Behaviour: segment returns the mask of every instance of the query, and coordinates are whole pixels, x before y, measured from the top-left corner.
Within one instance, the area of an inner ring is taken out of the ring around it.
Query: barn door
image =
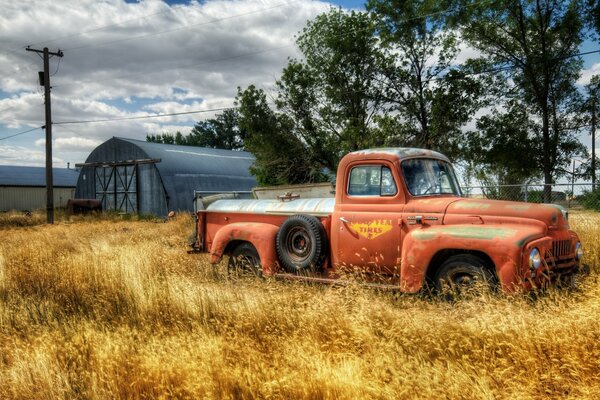
[[[114,183],[114,167],[99,167],[95,169],[95,188],[96,194],[95,198],[101,201],[103,210],[115,210]]]
[[[96,167],[95,171],[96,199],[101,199],[103,210],[114,210],[127,213],[136,213],[138,209],[137,194],[137,169],[135,164],[127,165]]]
[[[116,179],[115,184],[115,193],[117,208],[120,211],[127,213],[137,213],[137,178],[136,171],[137,169],[135,165],[124,165],[115,167],[115,175]]]

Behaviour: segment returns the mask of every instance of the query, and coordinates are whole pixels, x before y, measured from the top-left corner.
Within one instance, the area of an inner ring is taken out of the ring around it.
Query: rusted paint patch
[[[529,210],[531,207],[531,205],[529,204],[520,204],[516,203],[518,204],[511,204],[506,206],[506,207],[504,208],[522,212]]]
[[[464,209],[473,210],[471,209],[484,210],[489,209],[492,205],[489,203],[480,202],[474,201],[462,201],[454,203],[453,207],[457,209]]]
[[[435,228],[412,232],[413,237],[417,240],[430,240],[439,235],[448,235],[454,238],[479,239],[485,240],[500,239],[505,239],[513,236],[517,233],[516,229],[492,227],[480,226],[443,226],[445,227]]]
[[[419,230],[417,231],[413,231],[411,234],[415,240],[430,240],[434,238],[438,235],[438,232],[433,232],[430,230]]]

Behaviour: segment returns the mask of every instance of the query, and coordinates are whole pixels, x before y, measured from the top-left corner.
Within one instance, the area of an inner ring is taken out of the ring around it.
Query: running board
[[[299,281],[311,283],[345,286],[353,283],[357,283],[361,286],[373,289],[395,291],[399,291],[400,289],[399,285],[385,284],[355,281],[350,281],[339,278],[338,279],[332,278],[318,277],[297,275],[288,273],[280,273],[272,275],[272,277],[279,280],[295,281]]]

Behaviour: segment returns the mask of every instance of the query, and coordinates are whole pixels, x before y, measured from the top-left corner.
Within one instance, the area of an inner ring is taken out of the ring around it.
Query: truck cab
[[[364,276],[385,278],[386,282],[405,292],[418,292],[430,283],[439,290],[445,285],[470,286],[479,281],[485,281],[508,292],[531,289],[569,277],[579,270],[583,253],[577,234],[569,229],[567,212],[561,206],[464,198],[450,160],[439,152],[410,148],[385,148],[352,152],[345,156],[338,165],[335,199],[220,200],[197,212],[196,251],[211,252],[211,262],[218,262],[225,253],[231,256],[230,266],[237,267],[241,258],[261,275],[295,276],[304,279],[336,280],[345,271],[358,271]]]

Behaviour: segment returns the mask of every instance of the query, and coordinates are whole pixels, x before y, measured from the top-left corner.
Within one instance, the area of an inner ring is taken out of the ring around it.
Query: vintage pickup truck
[[[224,255],[229,255],[229,268],[248,269],[259,275],[333,282],[348,271],[360,271],[362,276],[384,278],[387,283],[404,292],[415,293],[426,287],[441,289],[448,285],[457,288],[471,287],[478,282],[486,282],[507,292],[528,290],[568,279],[580,269],[583,250],[577,234],[569,229],[568,212],[558,205],[463,198],[452,166],[447,157],[434,151],[410,148],[385,148],[352,152],[343,158],[338,167],[335,198],[311,199],[295,199],[291,196],[275,200],[217,200],[203,209],[201,201],[197,213],[194,252],[210,252],[210,263],[218,263]]]

